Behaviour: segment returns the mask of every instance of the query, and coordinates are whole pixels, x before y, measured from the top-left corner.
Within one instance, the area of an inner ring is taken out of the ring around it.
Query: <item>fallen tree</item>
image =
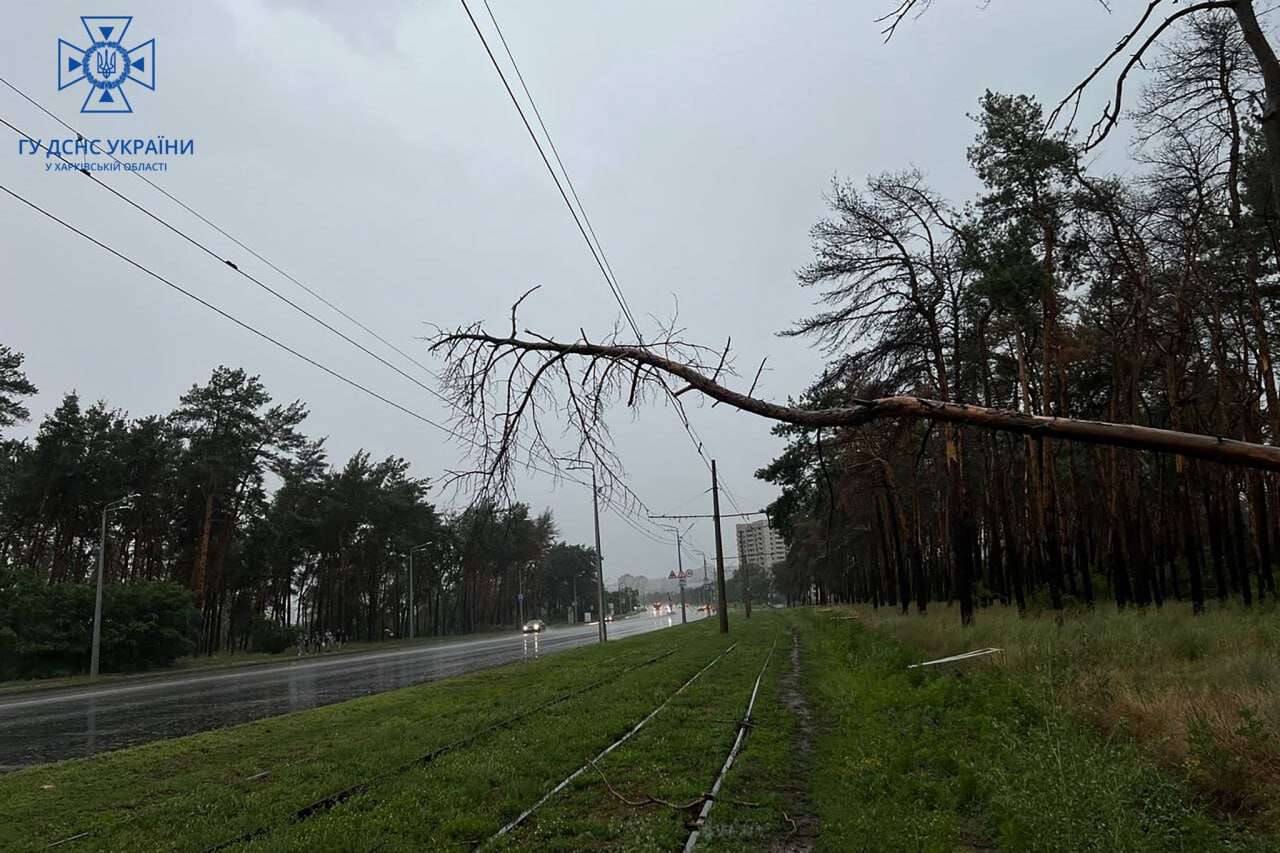
[[[437,335],[431,349],[446,358],[445,386],[465,415],[459,425],[471,431],[487,461],[482,473],[505,481],[520,433],[531,433],[534,445],[550,451],[537,420],[549,406],[563,411],[577,434],[580,456],[614,468],[601,413],[625,395],[628,406],[647,393],[662,393],[680,407],[680,397],[692,389],[717,402],[769,419],[815,429],[855,428],[871,421],[894,418],[929,420],[1000,431],[1163,453],[1280,472],[1280,447],[1215,436],[1121,423],[1049,416],[906,395],[851,400],[851,406],[813,409],[770,402],[747,393],[736,391],[718,381],[727,369],[727,345],[714,368],[704,359],[715,350],[678,341],[669,335],[645,346],[622,344],[613,339],[595,344],[584,337],[572,342],[557,341],[526,331],[527,338],[517,337],[513,334],[496,337],[477,325]],[[570,357],[583,360],[580,371],[569,370]],[[667,377],[683,381],[683,387],[673,388]],[[555,384],[563,387],[564,400],[555,395]]]

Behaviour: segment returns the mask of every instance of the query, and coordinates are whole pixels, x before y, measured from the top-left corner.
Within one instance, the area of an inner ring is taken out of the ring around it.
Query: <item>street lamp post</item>
[[[681,606],[682,624],[687,624],[686,609],[685,588],[688,575],[684,572],[682,564],[682,553],[681,538],[682,534],[678,526],[660,525],[665,528],[671,530],[675,533],[677,550],[677,558],[678,568],[677,572],[671,573],[670,578],[678,579],[681,598]]]
[[[105,557],[108,517],[113,510],[128,508],[132,499],[139,496],[135,493],[105,505],[102,515],[96,584],[94,618],[92,635],[90,679],[96,679],[99,673],[102,608],[105,566]]]
[[[416,601],[414,579],[413,555],[415,551],[425,548],[431,543],[427,542],[414,546],[409,549],[409,592],[410,628],[409,633],[410,639],[416,639]]]
[[[702,558],[704,578],[701,592],[702,592],[703,605],[707,606],[709,616],[708,572],[708,568],[705,553],[703,553]]]

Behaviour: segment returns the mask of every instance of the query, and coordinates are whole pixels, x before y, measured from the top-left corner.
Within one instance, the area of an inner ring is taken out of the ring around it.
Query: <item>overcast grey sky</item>
[[[512,300],[534,283],[544,286],[525,309],[525,326],[562,338],[609,328],[617,309],[457,0],[255,0],[189,3],[135,1],[104,9],[80,2],[14,3],[8,11],[0,73],[88,136],[196,138],[195,156],[175,159],[156,182],[423,361],[426,323],[502,322]],[[758,392],[777,399],[800,392],[822,366],[818,353],[775,334],[812,307],[793,274],[809,258],[808,228],[823,215],[823,194],[833,174],[853,177],[916,165],[946,194],[963,202],[976,188],[964,158],[974,127],[967,117],[985,88],[1033,93],[1050,103],[1065,94],[1135,20],[1136,0],[1116,1],[1112,15],[1090,0],[942,1],[883,46],[873,20],[888,2],[491,2],[637,316],[669,314],[677,302],[689,336],[716,346],[732,335],[742,372],[770,356]],[[405,456],[427,478],[457,464],[463,447],[266,344],[4,197],[0,199],[0,340],[27,354],[27,373],[40,388],[27,433],[71,388],[139,415],[169,411],[183,391],[223,363],[258,372],[274,397],[309,402],[308,434],[328,436],[330,458],[339,465],[356,449]],[[448,417],[436,399],[294,313],[77,174],[46,174],[43,157],[19,157],[13,136],[0,145],[0,181],[300,350],[433,418]],[[156,37],[156,91],[129,90],[131,115],[80,115],[84,88],[55,89],[56,39],[85,43],[79,15],[133,14],[125,45]],[[615,432],[632,488],[656,511],[709,512],[708,476],[672,411],[660,406],[614,413]],[[693,406],[691,416],[735,501],[745,510],[763,507],[776,493],[751,475],[782,448],[766,422],[726,409]],[[675,551],[610,516],[603,519],[605,574],[666,575]],[[309,306],[315,302],[128,174],[104,179]],[[554,511],[565,539],[591,539],[589,493],[539,477],[524,481],[519,498]],[[48,117],[0,87],[0,114],[39,139],[66,136]],[[712,550],[711,525],[698,524],[689,535],[692,547]],[[726,553],[735,552],[732,523],[725,530]]]

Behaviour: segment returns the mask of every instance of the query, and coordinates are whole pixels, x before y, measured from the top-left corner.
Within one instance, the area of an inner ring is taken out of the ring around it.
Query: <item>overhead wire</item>
[[[571,193],[566,192],[525,112],[466,0],[459,0],[519,117],[571,215],[599,270],[633,332],[641,349],[647,347],[644,337],[635,320],[620,284],[613,274],[611,265],[576,191],[533,97],[487,0],[483,1],[517,77],[560,168]],[[675,394],[663,381],[662,385],[697,453],[710,472],[711,463],[703,449],[703,443]],[[737,501],[727,486],[720,486],[732,506],[740,511]],[[579,204],[576,210],[570,199],[570,193]]]
[[[412,383],[431,394],[453,409],[460,410],[458,404],[336,328],[211,248],[100,179],[89,171],[77,168],[79,172],[119,199],[192,245],[219,263],[230,269]],[[436,379],[439,375],[347,312],[185,203],[139,172],[130,171],[166,197],[284,277]],[[79,138],[84,138],[80,132],[1,75],[0,82]],[[72,168],[77,166],[61,154],[0,116],[0,123]],[[645,503],[627,484],[620,484],[626,494],[640,507],[647,510]],[[433,426],[439,427],[455,438],[466,438],[455,430],[433,422]],[[555,476],[555,472],[531,466],[535,470]],[[121,163],[113,154],[107,153],[114,162]],[[616,514],[624,512],[611,505]],[[480,446],[477,442],[467,439],[473,446]],[[524,451],[532,457],[532,451]]]
[[[237,325],[246,331],[374,399],[408,416],[433,427],[455,438],[475,442],[433,419],[402,404],[341,373],[212,303],[132,257],[115,248],[0,182],[0,190],[33,211],[60,225],[155,280]],[[529,466],[532,470],[590,488],[589,484],[561,472],[549,471],[530,462]],[[630,518],[606,499],[605,505],[626,522]]]
[[[211,248],[182,230],[129,197],[87,170],[79,169],[77,170],[118,199],[175,234],[222,265],[245,278],[291,308],[340,338],[378,362],[414,384],[452,409],[461,412],[461,407],[442,393],[403,370],[358,341],[309,311],[258,278],[242,269],[238,264],[220,255]],[[38,142],[31,136],[0,115],[0,124],[32,142],[71,167],[76,165],[43,142]],[[621,484],[622,489],[641,507],[645,506],[644,500],[625,484]],[[439,375],[425,366],[419,365],[432,377],[439,379]],[[455,438],[463,438],[461,434],[452,429],[447,430]],[[479,443],[466,439],[473,446],[480,447]],[[524,450],[517,442],[513,442],[518,450]],[[313,292],[309,287],[306,292]],[[342,316],[349,316],[345,312]],[[531,455],[531,451],[525,451]],[[411,360],[417,364],[416,360]]]
[[[146,176],[143,172],[132,170],[132,174],[179,207],[211,228],[268,267],[383,344],[433,377],[440,378],[432,370],[405,351],[304,283],[226,230]],[[82,133],[0,74],[0,83],[79,138],[84,138]],[[107,156],[117,164],[124,165],[114,154],[108,151]]]
[[[644,341],[630,308],[564,164],[487,0],[485,6],[538,120],[586,224],[585,231],[520,106],[477,23],[463,0],[463,6],[543,160],[604,276],[639,342],[644,347]],[[129,170],[140,180],[284,278],[297,286],[370,336],[438,381],[439,375],[403,349],[321,294],[141,172]],[[356,341],[200,242],[85,170],[78,170],[114,195],[231,269],[413,383],[455,408],[457,404]],[[5,77],[0,76],[1,83],[59,125],[83,140],[82,133]],[[702,443],[677,402],[678,415],[704,463],[709,464],[702,450]],[[634,491],[622,484],[624,489],[642,509],[648,508]],[[1,117],[7,127],[30,141],[35,139]],[[737,509],[737,503],[727,486],[721,486],[730,502]],[[453,437],[460,437],[456,430],[433,423]],[[124,164],[112,152],[106,155],[119,166]],[[54,155],[64,162],[73,165],[58,153]],[[601,251],[598,258],[591,239]],[[531,466],[544,473],[555,473]]]

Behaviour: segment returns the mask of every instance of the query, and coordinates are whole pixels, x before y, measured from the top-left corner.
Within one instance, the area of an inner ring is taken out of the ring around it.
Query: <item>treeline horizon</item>
[[[1183,19],[1145,60],[1148,82],[1126,115],[1135,128],[1130,168],[1122,175],[1093,171],[1088,148],[1070,134],[1052,133],[1034,97],[987,92],[979,101],[968,159],[982,190],[959,203],[940,196],[916,168],[832,183],[829,216],[812,228],[813,260],[798,272],[799,285],[816,291],[817,310],[784,333],[812,340],[830,359],[800,401],[814,409],[900,394],[1037,414],[1141,425],[1270,444],[1280,441],[1280,399],[1273,356],[1280,325],[1280,225],[1274,189],[1280,155],[1260,123],[1262,72],[1232,12],[1212,9]],[[1057,610],[1111,599],[1120,609],[1186,601],[1199,613],[1213,600],[1251,605],[1276,596],[1274,567],[1280,534],[1277,474],[1187,458],[902,419],[825,432],[786,424],[774,429],[789,445],[759,476],[783,489],[770,514],[790,538],[790,556],[775,581],[789,601],[851,600],[924,611],[934,602],[955,603],[967,624],[978,606],[996,602]]]
[[[562,541],[549,509],[535,515],[523,502],[504,507],[481,501],[459,512],[442,512],[429,500],[430,484],[397,455],[378,460],[362,449],[340,466],[327,457],[323,439],[310,439],[301,431],[308,414],[303,402],[276,403],[256,376],[224,365],[183,394],[169,414],[133,417],[100,401],[86,406],[74,390],[40,421],[30,441],[0,437],[0,597],[39,589],[30,583],[84,585],[95,577],[103,509],[127,495],[137,495],[108,515],[104,581],[110,585],[154,581],[174,582],[189,590],[201,618],[196,650],[208,653],[280,645],[283,637],[374,640],[410,636],[409,551],[413,550],[418,636],[471,632],[485,627],[515,624],[521,615],[517,595],[524,594],[524,616],[560,619],[577,603],[579,611],[595,611],[595,549]],[[21,399],[37,392],[22,372],[23,356],[0,344],[0,429],[30,419]],[[635,606],[635,593],[612,591],[608,597],[617,610]],[[8,599],[4,610],[17,614],[25,605]]]

